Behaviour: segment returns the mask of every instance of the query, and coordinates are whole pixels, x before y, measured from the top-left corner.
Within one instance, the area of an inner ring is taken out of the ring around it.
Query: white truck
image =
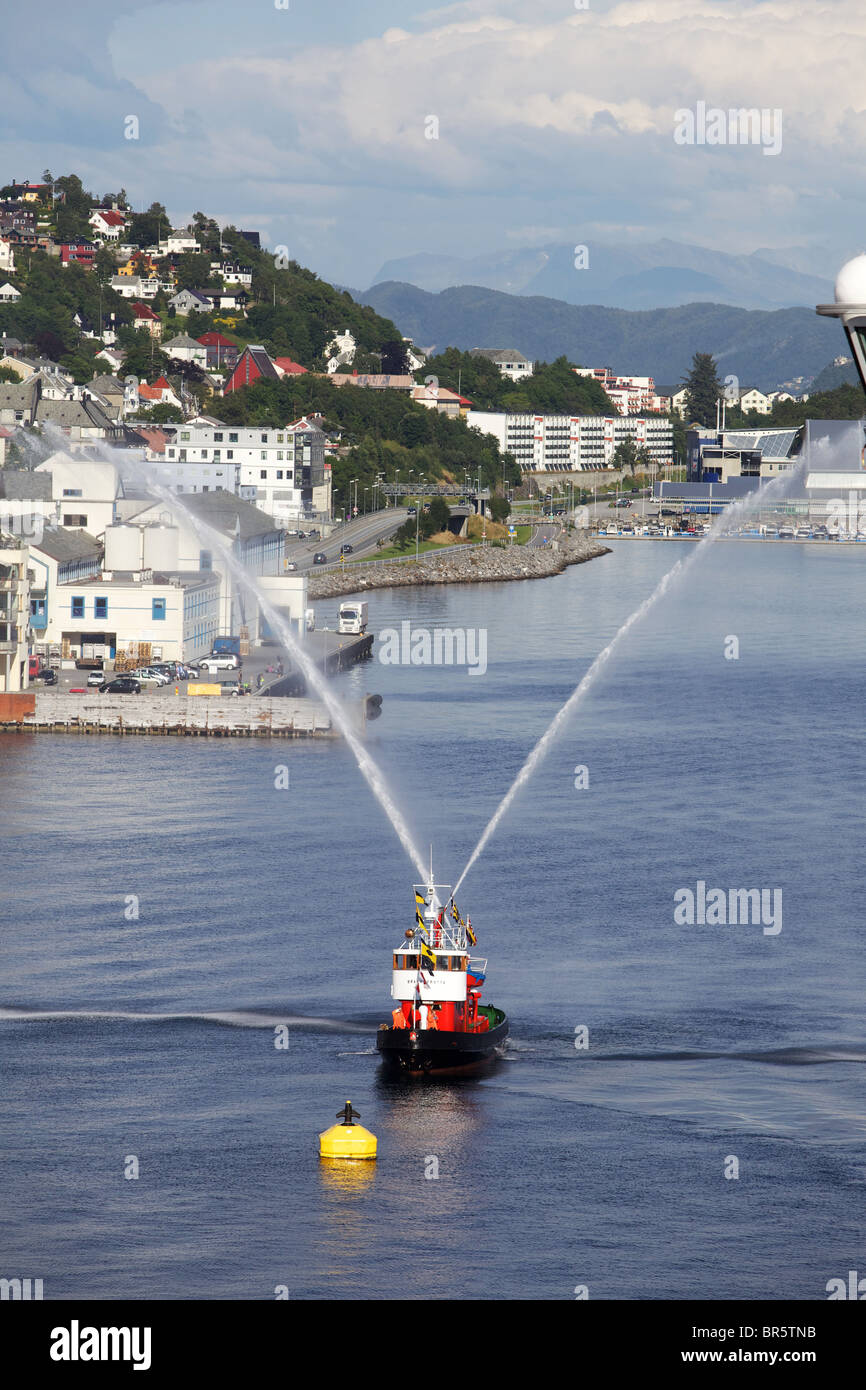
[[[368,602],[351,601],[340,604],[338,633],[343,634],[359,635],[365,632],[368,624]]]

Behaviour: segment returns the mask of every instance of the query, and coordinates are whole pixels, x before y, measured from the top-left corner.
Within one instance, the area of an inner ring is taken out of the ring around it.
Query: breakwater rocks
[[[309,598],[330,598],[377,588],[425,584],[500,582],[548,577],[562,572],[567,566],[584,562],[608,553],[610,549],[583,533],[576,533],[540,547],[457,546],[421,556],[417,562],[369,562],[348,567],[344,570],[309,575]]]

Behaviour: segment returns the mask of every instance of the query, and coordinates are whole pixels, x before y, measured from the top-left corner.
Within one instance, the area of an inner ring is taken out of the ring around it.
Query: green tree
[[[718,377],[714,358],[711,354],[695,352],[691,369],[682,384],[687,390],[686,403],[688,419],[709,428],[715,424],[717,403],[722,393],[722,387]]]
[[[638,458],[638,449],[632,436],[627,436],[615,449],[612,460],[615,466],[631,474],[635,474]]]

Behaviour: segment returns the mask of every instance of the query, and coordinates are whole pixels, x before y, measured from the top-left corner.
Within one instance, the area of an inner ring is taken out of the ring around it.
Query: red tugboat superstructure
[[[477,941],[469,918],[464,922],[448,886],[434,884],[432,872],[428,884],[415,885],[415,924],[394,951],[391,993],[394,1004],[391,1024],[382,1023],[377,1034],[377,1048],[388,1068],[410,1076],[458,1074],[477,1069],[494,1058],[508,1035],[508,1021],[503,1010],[479,1002],[488,961],[470,954]]]

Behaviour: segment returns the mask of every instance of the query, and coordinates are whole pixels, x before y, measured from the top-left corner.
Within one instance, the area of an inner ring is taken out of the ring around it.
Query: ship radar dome
[[[866,254],[860,254],[843,265],[836,278],[834,293],[836,304],[866,304]]]

